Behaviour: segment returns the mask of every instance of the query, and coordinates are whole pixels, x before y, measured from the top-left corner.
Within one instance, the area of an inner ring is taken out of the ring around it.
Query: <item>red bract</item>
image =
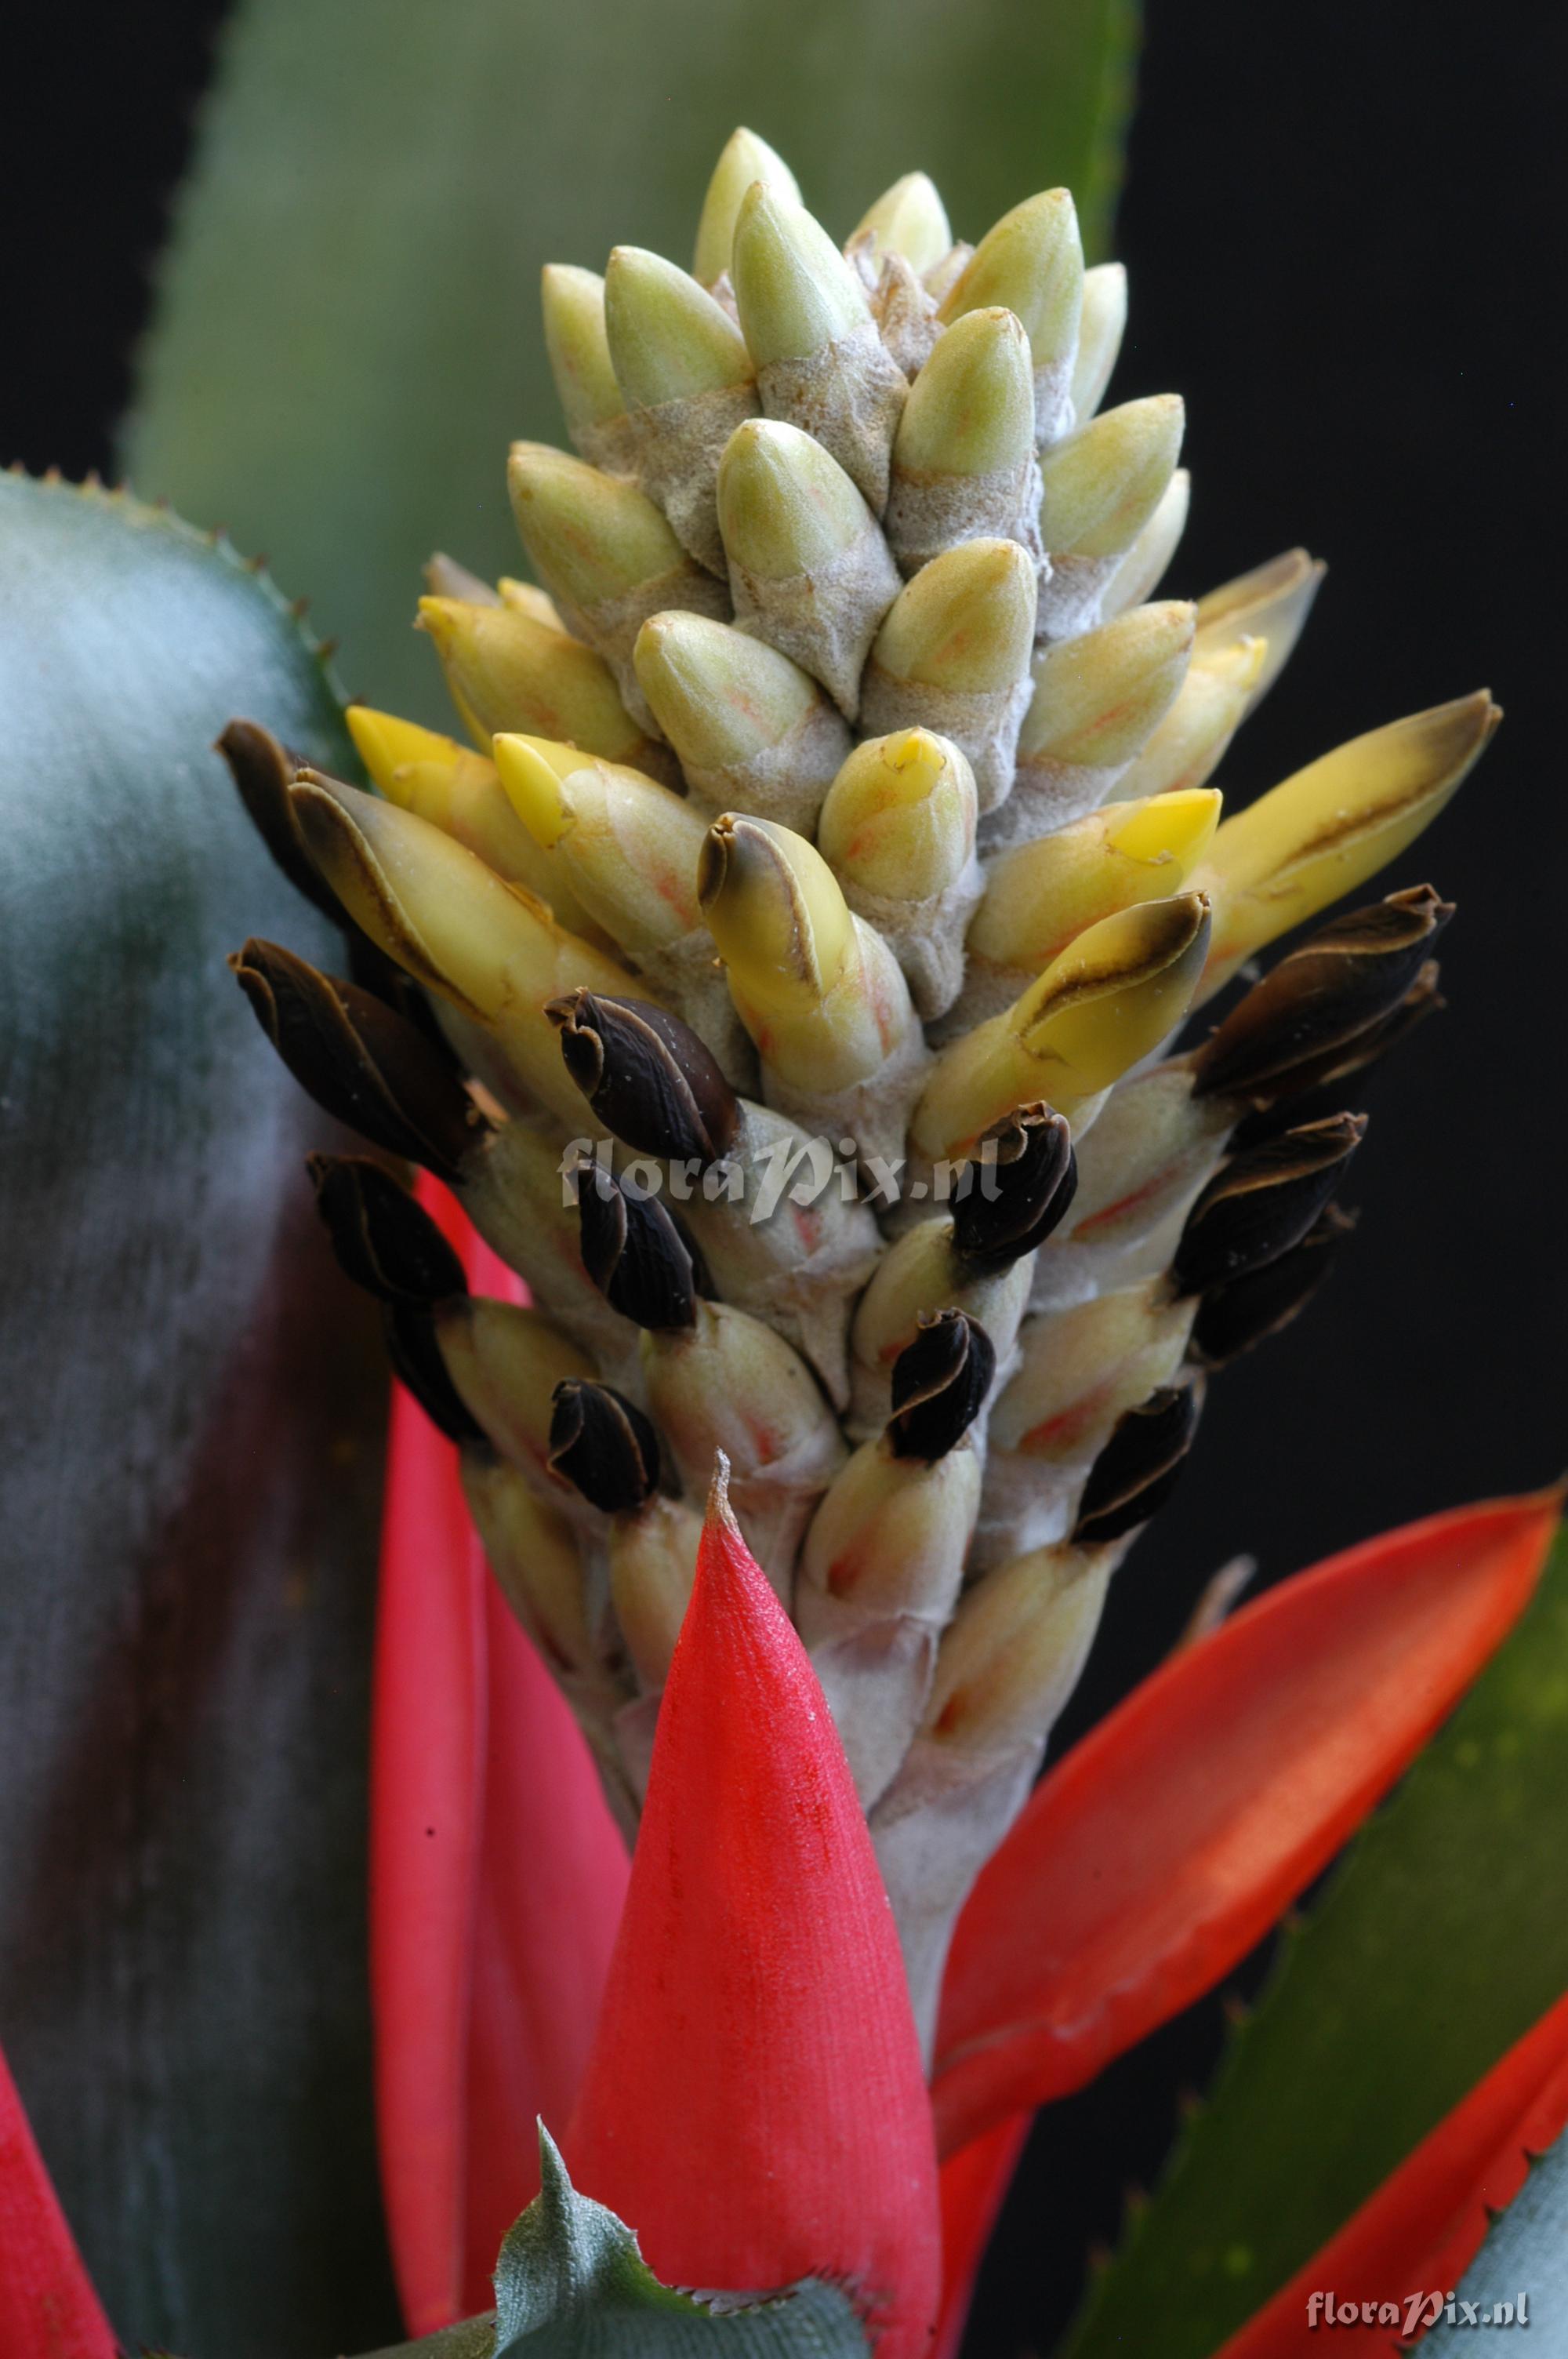
[[[1028,2136],[1031,2121],[1027,2113],[1003,2122],[944,2162],[939,2175],[943,2250],[943,2298],[931,2359],[953,2359],[961,2343],[980,2264]]]
[[[930,2114],[895,1930],[853,1784],[816,1679],[791,1623],[748,1552],[717,1484],[691,1599],[665,1691],[639,1841],[599,2030],[567,2149],[575,2184],[618,2212],[638,2233],[646,2259],[666,2281],[740,2289],[775,2287],[811,2274],[842,2283],[861,2307],[882,2359],[910,2359],[925,2350],[937,2306],[940,2234]]]
[[[1543,1565],[1562,1502],[1555,1493],[1441,1514],[1355,1548],[1281,1586],[1162,1667],[1048,1776],[979,1879],[958,1926],[946,1984],[933,2093],[941,2147],[950,2153],[1011,2114],[1068,2093],[1214,1984],[1262,1935],[1410,1762],[1522,1611]]]
[[[116,2343],[71,2236],[4,2057],[0,2053],[0,2350],[6,2359],[115,2359]]]
[[[1494,2213],[1512,2201],[1526,2177],[1529,2157],[1546,2151],[1568,2125],[1568,2002],[1565,1996],[1519,2041],[1322,2249],[1225,2345],[1217,2359],[1277,2359],[1321,2348],[1325,2336],[1307,2325],[1309,2294],[1332,2291],[1344,2303],[1399,2301],[1423,2290],[1451,2290],[1479,2247]],[[1394,2329],[1363,2324],[1336,2329],[1333,2348],[1391,2353],[1400,2342]]]
[[[538,2187],[535,2115],[565,2114],[587,2053],[628,1870],[624,1846],[607,1813],[583,1740],[557,1690],[496,1593],[468,1518],[454,1450],[400,1388],[393,1403],[375,1662],[372,1778],[371,1915],[378,2125],[384,2189],[399,2290],[410,2332],[426,2332],[490,2302],[489,2278],[502,2234]],[[480,1245],[445,1190],[425,1179],[419,1192],[482,1286],[518,1298],[517,1283]]]

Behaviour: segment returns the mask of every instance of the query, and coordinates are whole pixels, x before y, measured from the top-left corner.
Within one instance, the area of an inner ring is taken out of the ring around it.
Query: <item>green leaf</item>
[[[268,551],[341,636],[353,691],[448,726],[450,717],[432,653],[409,636],[420,564],[438,545],[487,573],[521,570],[503,484],[505,446],[514,436],[563,439],[538,326],[538,269],[551,258],[601,267],[611,244],[635,241],[687,263],[701,196],[719,147],[738,121],[749,121],[791,159],[809,203],[842,235],[893,178],[922,166],[939,180],[959,233],[972,237],[1022,196],[1061,180],[1076,189],[1091,241],[1104,241],[1130,97],[1137,0],[795,0],[769,9],[728,1],[466,0],[460,8],[399,0],[247,0],[228,27],[192,180],[183,201],[124,450],[135,482]]]
[[[1561,1536],[1541,1590],[1525,1617],[1385,1811],[1368,1828],[1305,1930],[1286,1936],[1283,1954],[1257,2012],[1237,2037],[1206,2110],[1194,2122],[1160,2190],[1095,2290],[1065,2348],[1072,2359],[1108,2359],[1112,2352],[1158,2349],[1162,2359],[1204,2359],[1309,2258],[1568,1986],[1568,1911],[1563,1901],[1564,1797],[1568,1795],[1568,1543]]]
[[[733,2296],[724,2297],[725,2308],[661,2284],[641,2257],[635,2236],[612,2212],[574,2191],[558,2151],[541,2126],[542,2191],[507,2234],[497,2267],[497,2359],[866,2359],[866,2340],[847,2297],[827,2283],[810,2279],[751,2307],[735,2309]]]
[[[1495,2224],[1456,2290],[1454,2320],[1440,2319],[1421,2345],[1428,2354],[1469,2332],[1475,2323],[1458,2305],[1467,2305],[1498,2324],[1500,2305],[1512,2304],[1512,2323],[1541,2326],[1555,2342],[1548,2344],[1561,2354],[1568,2316],[1568,2134],[1531,2168],[1520,2191]]]
[[[0,1071],[6,1202],[0,1283],[1,1723],[5,1729],[5,1830],[0,1848],[0,2029],[66,2208],[121,2337],[246,2359],[363,2347],[396,2331],[374,2175],[363,1920],[368,1677],[385,1373],[373,1320],[336,1273],[311,1209],[300,1158],[331,1135],[271,1055],[222,962],[249,931],[270,932],[330,965],[339,940],[279,877],[252,831],[211,741],[236,711],[261,718],[318,762],[349,759],[330,679],[279,595],[226,549],[118,495],[0,475]]]

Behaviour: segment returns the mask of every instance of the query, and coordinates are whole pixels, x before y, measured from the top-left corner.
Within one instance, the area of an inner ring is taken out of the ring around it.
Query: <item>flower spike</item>
[[[893,1927],[849,1769],[800,1641],[744,1546],[727,1505],[722,1460],[714,1484],[691,1601],[665,1690],[641,1833],[596,2040],[565,2148],[575,2182],[635,2226],[647,2260],[666,2281],[746,2290],[822,2274],[847,2286],[887,2359],[921,2359],[936,2313],[939,2235],[928,2104]]]

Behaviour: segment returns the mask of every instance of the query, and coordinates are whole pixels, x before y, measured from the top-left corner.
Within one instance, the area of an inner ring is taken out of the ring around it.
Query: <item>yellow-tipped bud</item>
[[[737,620],[790,656],[824,685],[849,719],[856,714],[866,658],[876,628],[898,590],[899,575],[885,541],[859,489],[834,457],[811,435],[779,419],[752,419],[737,428],[727,447],[718,472],[718,510]]]
[[[849,243],[852,247],[861,237],[869,240],[873,255],[892,252],[901,255],[918,275],[937,264],[948,252],[953,242],[946,211],[935,184],[925,173],[917,171],[902,177],[866,211]]]
[[[1040,516],[1041,538],[1051,558],[1051,572],[1042,592],[1040,625],[1043,636],[1057,639],[1090,626],[1108,609],[1108,595],[1122,562],[1160,506],[1175,468],[1184,426],[1184,405],[1177,396],[1156,396],[1107,411],[1044,453],[1041,463],[1044,487]]]
[[[942,1642],[921,1732],[921,1743],[940,1748],[944,1757],[990,1763],[1039,1748],[1078,1680],[1098,1627],[1109,1582],[1120,1551],[1114,1546],[1085,1549],[1064,1543],[1040,1549],[997,1570],[968,1591]]]
[[[703,1527],[703,1516],[684,1502],[654,1495],[637,1514],[616,1518],[607,1550],[611,1602],[642,1690],[649,1695],[663,1687],[694,1582],[697,1549]]]
[[[789,168],[766,141],[743,126],[732,134],[721,153],[705,196],[695,246],[693,272],[698,282],[709,287],[730,268],[735,225],[743,201],[752,184],[761,181],[798,204],[799,188]]]
[[[587,616],[644,582],[683,571],[687,557],[658,508],[634,485],[610,476],[546,445],[523,442],[512,446],[507,479],[516,520],[530,558],[558,603]]]
[[[1043,649],[1033,665],[1033,697],[1019,734],[1019,765],[1054,763],[1104,772],[1119,771],[1136,756],[1173,704],[1185,677],[1194,645],[1195,609],[1187,602],[1169,601],[1133,608],[1107,624]]]
[[[535,842],[564,864],[573,890],[584,907],[633,957],[682,939],[700,924],[695,874],[707,831],[685,799],[634,770],[585,756],[569,745],[522,734],[501,734],[494,740],[494,756],[504,794]]]
[[[1011,540],[986,539],[965,542],[926,564],[903,589],[885,617],[872,651],[872,665],[889,679],[961,695],[984,695],[1012,689],[1027,673],[1033,645],[1036,573],[1026,553]]]
[[[790,831],[762,821],[729,814],[708,831],[698,867],[698,891],[704,917],[745,1006],[762,1014],[796,1012],[817,1006],[838,982],[854,952],[853,918],[829,866],[811,845]]]
[[[604,307],[609,352],[616,380],[628,407],[652,408],[750,381],[754,374],[746,343],[731,319],[697,280],[660,255],[636,246],[618,246],[611,252],[604,282]]]
[[[607,341],[605,281],[596,273],[571,266],[546,265],[542,272],[541,291],[546,351],[570,439],[584,456],[597,465],[625,468],[630,457],[625,397],[618,384]]]
[[[976,309],[1005,308],[1017,315],[1031,343],[1035,375],[1038,440],[1048,443],[1070,422],[1069,392],[1083,303],[1084,262],[1075,207],[1067,190],[1039,193],[1006,213],[988,232],[940,307],[940,318],[948,324]]]
[[[1098,408],[1119,357],[1128,314],[1128,281],[1124,265],[1114,262],[1097,266],[1085,273],[1078,350],[1073,375],[1071,392],[1076,425],[1086,425]]]
[[[311,859],[351,918],[405,970],[439,993],[485,1032],[504,1069],[524,1091],[570,1125],[580,1122],[581,1099],[563,1063],[555,1029],[544,1014],[545,1003],[579,986],[615,996],[637,989],[626,970],[555,922],[548,908],[526,892],[504,883],[472,852],[416,815],[337,781],[308,772],[289,792]]]
[[[597,1660],[590,1614],[589,1591],[575,1536],[565,1516],[531,1489],[528,1477],[505,1461],[470,1451],[463,1456],[462,1485],[491,1567],[511,1609],[578,1709],[597,1715],[613,1709],[619,1699],[608,1675]]]
[[[1000,979],[1009,999],[1019,990],[1019,976],[1034,976],[1091,926],[1119,910],[1171,897],[1182,888],[1213,842],[1222,800],[1215,789],[1201,788],[1114,803],[1087,815],[1055,833],[1019,846],[989,864],[986,891],[967,936],[971,970],[961,1007],[968,1011],[974,988]]]
[[[1388,724],[1342,745],[1291,777],[1221,825],[1199,880],[1217,902],[1215,939],[1200,996],[1210,996],[1248,956],[1359,886],[1404,849],[1451,799],[1502,718],[1486,690],[1473,695]]]
[[[876,930],[853,915],[828,865],[804,839],[777,825],[730,814],[710,829],[697,877],[703,910],[726,964],[730,997],[762,1062],[767,1101],[813,1131],[847,1133],[868,1157],[895,1151],[903,1135],[906,1104],[926,1054],[907,988],[893,952]]]
[[[726,606],[723,587],[685,549],[661,510],[633,484],[609,475],[542,444],[514,443],[507,469],[513,510],[530,559],[574,633],[589,641],[610,665],[628,710],[644,728],[653,725],[630,661],[638,627],[649,613],[669,606],[686,606],[701,613],[720,614]]]
[[[1174,470],[1184,430],[1184,407],[1179,396],[1162,395],[1124,404],[1097,419],[1046,454],[1042,463],[1044,486],[1041,532],[1053,557],[1110,558],[1125,553],[1153,514]]]
[[[938,340],[930,358],[915,380],[901,418],[893,452],[894,477],[979,476],[1017,467],[1034,449],[1034,398],[1029,341],[1016,317],[1005,309],[969,310]]]
[[[1119,785],[1118,796],[1162,795],[1173,789],[1200,786],[1213,774],[1250,705],[1269,652],[1266,640],[1243,636],[1205,657],[1195,654],[1180,692],[1172,708]]]
[[[502,575],[496,584],[501,603],[507,607],[557,631],[564,630],[559,612],[548,593],[535,584],[516,578]],[[429,583],[430,588],[437,595],[435,583]]]
[[[732,269],[740,321],[757,368],[761,404],[769,416],[793,422],[817,436],[879,514],[886,502],[890,450],[908,383],[880,336],[860,276],[806,211],[760,182],[748,190],[735,228]]]
[[[962,982],[964,929],[982,886],[975,850],[979,799],[972,767],[959,745],[924,728],[914,728],[864,741],[844,765],[822,809],[817,839],[856,914],[874,926],[895,956],[921,1016],[932,1020],[951,1006]]]
[[[363,764],[380,792],[405,810],[411,811],[476,853],[503,880],[520,885],[549,901],[560,922],[597,938],[600,929],[561,881],[557,884],[536,843],[520,823],[501,786],[494,764],[452,739],[367,707],[353,706],[345,716]]]
[[[804,360],[868,323],[870,316],[865,292],[855,273],[828,235],[799,201],[760,180],[745,192],[735,224],[731,266],[737,305],[747,347],[760,369],[780,361]]]
[[[566,739],[607,759],[644,766],[662,756],[626,712],[610,668],[595,651],[510,594],[500,606],[480,605],[447,597],[428,596],[419,600],[418,624],[435,644],[455,706],[484,752],[495,732],[519,730]],[[506,584],[509,592],[528,590],[532,585]]]
[[[1193,1301],[1171,1301],[1164,1278],[1157,1278],[1025,1321],[1020,1364],[996,1404],[990,1430],[996,1451],[1027,1457],[1042,1465],[1080,1466],[1096,1455],[1119,1416],[1172,1379],[1181,1364],[1194,1316]]]
[[[836,1419],[806,1364],[773,1328],[723,1302],[697,1301],[694,1326],[644,1336],[643,1356],[650,1408],[692,1492],[701,1497],[711,1479],[716,1450],[723,1449],[730,1462],[730,1500],[754,1556],[783,1593],[791,1588],[795,1551],[811,1514],[847,1455]]]
[[[943,1050],[914,1113],[911,1136],[923,1156],[933,1163],[970,1154],[983,1131],[1016,1105],[1042,1097],[1070,1118],[1160,1043],[1185,1014],[1198,984],[1208,942],[1210,906],[1202,893],[1189,893],[1117,912],[1080,934],[1011,1006]]]
[[[772,818],[807,835],[814,831],[821,799],[850,746],[847,725],[813,677],[765,641],[724,624],[683,611],[653,615],[643,626],[633,652],[637,676],[660,728],[680,757],[694,799],[713,809],[736,809]]]
[[[534,1476],[537,1484],[562,1499],[571,1496],[568,1485],[548,1469],[553,1391],[561,1381],[591,1377],[596,1372],[581,1352],[536,1310],[483,1297],[467,1296],[442,1305],[437,1314],[437,1334],[443,1362],[465,1406],[498,1451]]]
[[[864,741],[839,770],[821,810],[817,845],[845,889],[898,903],[925,903],[949,890],[963,875],[974,849],[978,806],[973,773],[962,751],[950,741],[918,727]]]
[[[1149,598],[1162,580],[1184,534],[1191,506],[1191,478],[1187,469],[1176,469],[1152,517],[1111,574],[1098,599],[1099,614],[1108,619]]]
[[[845,472],[814,437],[787,423],[761,419],[740,426],[728,445],[719,471],[719,513],[725,546],[734,566],[765,580],[779,581],[823,571],[876,527],[864,500]]]
[[[1211,591],[1198,602],[1196,652],[1205,660],[1249,634],[1267,642],[1267,656],[1249,699],[1249,708],[1260,701],[1294,649],[1327,568],[1298,547]]]
[[[972,765],[982,813],[1003,803],[1012,786],[1018,729],[1030,697],[1029,666],[1036,616],[1037,574],[1031,555],[1012,538],[976,538],[948,549],[916,572],[892,604],[875,641],[862,691],[862,727],[881,734],[909,726],[925,726],[957,742]]]
[[[450,772],[462,759],[481,760],[453,739],[392,714],[362,704],[348,707],[345,718],[357,752],[378,791],[395,800],[405,800],[394,788],[399,773],[406,767],[431,765]]]

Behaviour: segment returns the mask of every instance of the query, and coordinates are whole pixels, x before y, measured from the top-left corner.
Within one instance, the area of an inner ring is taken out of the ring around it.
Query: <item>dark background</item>
[[[1568,83],[1568,16],[1546,0],[1497,0],[1471,11],[1341,0],[1261,10],[1236,0],[1152,0],[1117,249],[1131,270],[1133,322],[1115,395],[1178,388],[1187,397],[1194,519],[1165,590],[1192,594],[1300,539],[1332,565],[1305,642],[1223,773],[1233,803],[1361,729],[1489,682],[1509,719],[1478,774],[1390,882],[1433,881],[1461,906],[1442,948],[1449,1011],[1411,1040],[1367,1093],[1374,1123],[1346,1195],[1364,1215],[1327,1292],[1296,1328],[1216,1384],[1186,1484],[1131,1560],[1073,1723],[1078,1728],[1169,1646],[1206,1577],[1238,1549],[1254,1552],[1270,1580],[1388,1524],[1487,1493],[1541,1484],[1568,1462],[1563,1209],[1568,797],[1563,734],[1562,110]],[[107,472],[170,189],[183,164],[222,7],[212,0],[162,0],[138,11],[72,9],[27,35],[39,54],[10,58],[6,252],[12,345],[0,391],[0,459]],[[1072,2304],[1087,2245],[1116,2237],[1125,2179],[1155,2175],[1183,2083],[1203,2084],[1223,2036],[1218,2001],[1203,2006],[1041,2123],[981,2284],[969,2350],[1000,2356],[1045,2346]]]

